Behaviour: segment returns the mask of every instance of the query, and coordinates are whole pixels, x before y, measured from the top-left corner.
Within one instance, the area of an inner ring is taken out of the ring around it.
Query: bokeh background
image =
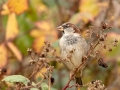
[[[35,52],[40,53],[44,44],[44,41],[49,41],[53,46],[55,48],[58,50],[58,55],[59,53],[58,41],[62,34],[55,29],[60,25],[65,22],[70,22],[76,25],[80,28],[81,31],[83,36],[85,36],[84,31],[88,30],[89,26],[93,26],[96,33],[100,30],[101,30],[101,24],[104,22],[108,24],[108,26],[112,27],[112,30],[108,31],[108,36],[109,40],[113,40],[115,39],[120,40],[120,1],[118,0],[0,0],[0,55],[0,68],[5,70],[6,68],[7,72],[0,75],[0,79],[1,79],[6,75],[20,74],[26,77],[29,77],[32,72],[33,67],[29,65],[29,60],[31,60],[27,53],[27,48],[32,48]],[[104,61],[108,64],[108,68],[103,68],[99,66],[98,65],[97,60],[90,60],[83,72],[83,83],[87,83],[93,80],[101,80],[108,89],[109,90],[120,90],[120,44],[119,42],[117,47],[113,48],[112,52],[110,52],[106,49],[107,50],[100,50],[102,51],[98,57],[102,57]],[[66,84],[69,78],[69,73],[62,64],[55,62],[51,62],[51,63],[55,68],[54,73],[53,71],[53,76],[55,79],[55,83],[51,86],[53,87],[57,90],[61,90]],[[10,90],[10,85],[6,84],[0,84],[0,88],[3,90]],[[35,82],[39,80],[40,76],[40,71],[39,73],[34,76],[33,79]],[[75,88],[72,88],[68,90],[75,90]],[[82,88],[81,90],[86,90],[86,88]],[[41,72],[45,72],[44,68]]]

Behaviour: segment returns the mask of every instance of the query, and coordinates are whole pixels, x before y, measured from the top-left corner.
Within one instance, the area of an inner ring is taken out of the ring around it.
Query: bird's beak
[[[58,29],[56,30],[63,31],[63,27],[61,26],[60,26],[56,28]]]

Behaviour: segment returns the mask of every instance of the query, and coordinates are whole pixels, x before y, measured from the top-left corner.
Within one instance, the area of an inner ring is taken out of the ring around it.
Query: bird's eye
[[[64,31],[62,31],[62,34],[64,34]]]
[[[65,25],[63,25],[64,30],[66,28],[68,27]]]
[[[62,27],[67,28],[70,26],[67,24]]]

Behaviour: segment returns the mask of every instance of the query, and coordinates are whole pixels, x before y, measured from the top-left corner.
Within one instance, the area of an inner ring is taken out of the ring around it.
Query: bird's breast
[[[68,35],[70,36],[64,36],[65,40],[65,44],[68,45],[72,45],[77,44],[79,38],[72,35]]]
[[[80,36],[70,35],[66,36],[68,35],[64,36],[61,38],[59,43],[61,52],[61,57],[65,59],[69,60],[69,62],[67,61],[62,63],[70,70],[71,70],[79,66],[81,62],[83,54],[84,54],[84,48],[83,50],[82,45],[80,41],[81,37]],[[75,50],[72,55],[71,60],[67,57],[70,55],[70,51],[74,49]]]

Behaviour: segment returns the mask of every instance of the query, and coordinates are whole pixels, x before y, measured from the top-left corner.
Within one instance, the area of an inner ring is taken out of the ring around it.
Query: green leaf
[[[40,90],[37,88],[32,88],[29,90]]]
[[[56,41],[51,45],[55,48],[57,48],[59,45],[59,40],[58,40]]]
[[[31,81],[25,77],[21,75],[13,75],[5,77],[2,81],[10,82],[11,83],[20,82],[26,85],[27,87],[27,84]]]
[[[46,83],[42,83],[41,86],[42,90],[48,90],[48,85]]]
[[[42,90],[48,90],[48,85],[46,83],[42,83],[41,86]],[[51,90],[58,90],[56,89],[52,87],[51,86]]]
[[[36,85],[33,81],[32,84],[32,86],[35,86]]]

